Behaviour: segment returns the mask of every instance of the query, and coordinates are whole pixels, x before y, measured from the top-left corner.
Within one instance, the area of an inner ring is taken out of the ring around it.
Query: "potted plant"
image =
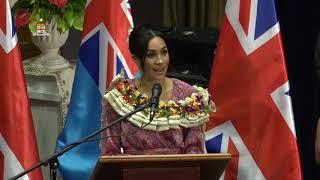
[[[15,17],[16,26],[19,27],[28,24],[31,32],[35,32],[36,28],[34,25],[36,23],[41,23],[47,21],[49,22],[53,20],[57,23],[57,27],[60,32],[65,32],[70,28],[74,28],[81,31],[83,26],[83,21],[84,17],[85,7],[86,0],[18,0],[14,5],[12,10],[13,10]]]
[[[18,28],[22,26],[28,25],[29,28],[32,35],[32,41],[38,46],[41,51],[41,55],[34,61],[34,64],[40,65],[48,69],[61,69],[69,66],[69,64],[59,53],[60,47],[64,44],[67,39],[70,27],[82,31],[84,19],[85,7],[86,0],[18,0],[14,5],[12,9],[15,19],[15,24]]]

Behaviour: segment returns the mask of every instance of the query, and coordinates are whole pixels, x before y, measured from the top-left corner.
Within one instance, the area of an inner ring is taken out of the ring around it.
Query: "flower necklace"
[[[149,130],[160,131],[167,130],[171,128],[179,130],[180,126],[188,128],[198,126],[208,121],[210,112],[216,112],[215,104],[211,101],[207,90],[201,87],[193,86],[197,91],[191,95],[191,96],[177,102],[171,100],[167,102],[161,101],[159,103],[159,107],[156,113],[154,120],[148,125],[144,128]],[[105,97],[108,101],[112,107],[119,115],[123,116],[138,107],[148,102],[149,97],[145,94],[138,91],[138,88],[127,80],[123,80],[118,83],[115,88],[108,92]],[[137,113],[131,116],[128,120],[136,126],[141,127],[149,123],[149,113],[150,109],[148,108],[143,111]]]

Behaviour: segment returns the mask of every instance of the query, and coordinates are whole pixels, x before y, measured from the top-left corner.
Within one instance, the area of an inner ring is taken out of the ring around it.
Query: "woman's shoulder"
[[[186,82],[179,79],[173,78],[171,78],[175,87],[184,88],[193,88],[191,85]]]
[[[191,96],[192,93],[196,92],[196,89],[192,86],[186,82],[175,78],[171,78],[173,82],[173,94],[174,96],[178,96],[179,98],[177,99],[183,99],[187,96]]]

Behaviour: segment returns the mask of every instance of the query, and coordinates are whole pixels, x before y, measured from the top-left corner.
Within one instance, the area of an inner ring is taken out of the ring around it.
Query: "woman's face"
[[[148,47],[143,67],[143,74],[144,78],[152,80],[161,80],[165,78],[167,72],[169,61],[169,56],[167,47],[163,39],[157,36],[156,36],[149,41]]]

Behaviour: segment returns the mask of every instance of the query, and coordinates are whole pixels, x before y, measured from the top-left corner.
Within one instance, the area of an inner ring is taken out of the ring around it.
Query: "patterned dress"
[[[140,129],[128,121],[123,121],[107,129],[103,135],[104,137],[111,136],[118,136],[104,139],[100,141],[101,155],[131,155],[164,154],[177,154],[204,153],[204,138],[202,126],[191,128],[186,128],[180,127],[180,129],[171,129],[164,131],[155,131]],[[190,96],[195,90],[192,86],[178,79],[173,79],[173,92],[170,99],[174,101],[184,100],[184,98]],[[107,102],[103,109],[102,120],[102,124],[103,126],[112,122],[120,117]],[[120,137],[119,135],[128,134]],[[133,81],[129,82],[134,85]]]

